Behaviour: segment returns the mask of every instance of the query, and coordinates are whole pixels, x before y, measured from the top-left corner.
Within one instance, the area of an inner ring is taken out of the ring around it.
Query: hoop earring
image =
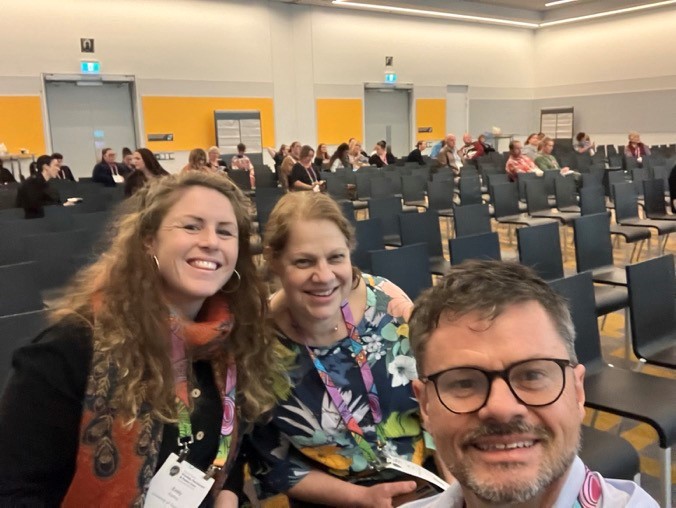
[[[227,290],[229,291],[224,291],[223,288],[220,291],[221,293],[226,294],[234,293],[235,292],[240,288],[241,284],[241,277],[239,273],[235,268],[233,272],[236,276],[237,274],[238,281],[237,286],[233,289]]]
[[[155,263],[158,270],[159,270],[160,266],[159,261],[157,257],[158,256],[153,255],[152,257]]]

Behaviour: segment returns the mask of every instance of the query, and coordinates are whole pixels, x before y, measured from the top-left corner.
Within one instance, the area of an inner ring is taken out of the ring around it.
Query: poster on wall
[[[243,142],[246,146],[246,154],[251,160],[254,165],[263,165],[262,131],[260,115],[260,111],[231,111],[219,110],[214,112],[216,143],[221,152],[221,158],[229,163],[231,158],[237,153],[237,145]]]
[[[568,139],[572,140],[574,133],[574,108],[570,107],[565,108],[545,109],[541,109],[541,117],[540,130],[548,137],[555,139]]]

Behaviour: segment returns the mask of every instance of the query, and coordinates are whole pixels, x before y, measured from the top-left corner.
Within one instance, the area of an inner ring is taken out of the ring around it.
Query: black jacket
[[[44,206],[53,205],[62,205],[61,200],[58,192],[50,186],[41,173],[37,173],[24,181],[18,189],[16,206],[25,210],[25,218],[30,219],[44,217]]]
[[[92,181],[95,182],[104,184],[106,186],[114,187],[116,184],[113,178],[113,174],[109,164],[104,162],[100,162],[94,166],[92,173]],[[113,165],[116,169],[117,173],[124,178],[125,178],[129,175],[130,171],[124,164],[118,163],[113,163]]]

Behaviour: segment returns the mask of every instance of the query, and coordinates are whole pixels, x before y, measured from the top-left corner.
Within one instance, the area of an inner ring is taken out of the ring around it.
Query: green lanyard
[[[219,441],[219,445],[216,456],[206,473],[207,478],[212,476],[218,471],[223,468],[227,460],[232,443],[232,438],[234,433],[235,417],[236,369],[233,363],[231,364],[226,375],[226,386],[220,390],[221,400],[223,407],[223,416]],[[176,401],[178,413],[178,444],[180,449],[179,456],[179,461],[183,461],[187,456],[189,450],[189,446],[194,442],[189,410],[185,403],[177,396]]]

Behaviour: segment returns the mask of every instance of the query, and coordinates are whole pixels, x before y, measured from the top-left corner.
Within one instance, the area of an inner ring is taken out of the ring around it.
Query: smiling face
[[[237,261],[238,253],[238,229],[236,217],[232,204],[225,196],[216,190],[200,186],[194,186],[187,189],[167,213],[150,245],[150,254],[156,256],[159,264],[159,270],[163,283],[163,292],[170,306],[187,317],[194,317],[201,307],[205,299],[220,290],[231,277]]]
[[[517,401],[505,381],[499,378],[492,381],[489,399],[480,410],[466,414],[453,414],[441,404],[432,382],[415,381],[414,386],[426,427],[434,438],[439,455],[462,486],[466,495],[496,503],[522,502],[540,495],[540,505],[547,505],[541,501],[556,495],[579,446],[580,425],[584,415],[583,366],[565,367],[565,388],[559,399],[550,405],[542,407],[528,407]],[[454,367],[474,367],[486,370],[502,370],[521,360],[547,357],[568,359],[566,348],[551,319],[540,304],[532,301],[510,305],[493,322],[486,322],[476,311],[453,319],[447,314],[442,314],[437,328],[430,335],[422,365],[425,376]]]
[[[298,220],[291,226],[289,238],[285,248],[278,257],[271,262],[272,269],[280,279],[293,317],[299,322],[315,322],[329,319],[333,320],[339,314],[341,302],[349,296],[352,285],[352,268],[347,240],[336,224],[328,220]]]

